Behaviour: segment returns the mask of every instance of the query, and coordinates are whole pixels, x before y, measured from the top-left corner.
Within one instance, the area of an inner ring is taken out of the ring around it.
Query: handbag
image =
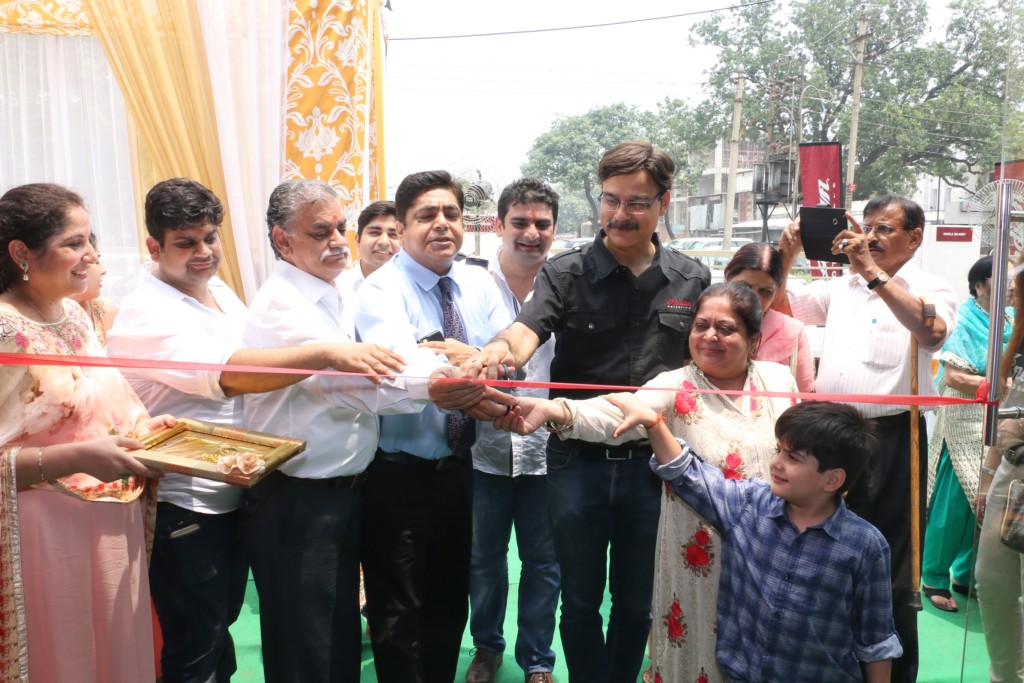
[[[1000,529],[1000,540],[1007,547],[1019,553],[1024,553],[1024,481],[1016,479],[1009,484],[1005,509]]]

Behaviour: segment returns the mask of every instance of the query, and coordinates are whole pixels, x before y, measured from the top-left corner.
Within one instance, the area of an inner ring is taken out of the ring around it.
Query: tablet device
[[[845,216],[845,209],[828,207],[805,207],[800,207],[800,231],[804,252],[808,259],[849,264],[849,257],[844,253],[832,254],[832,244],[837,234],[847,228],[847,220]]]

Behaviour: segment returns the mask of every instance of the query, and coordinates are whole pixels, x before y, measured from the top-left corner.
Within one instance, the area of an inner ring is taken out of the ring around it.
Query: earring
[[[23,261],[21,264],[21,268],[23,271],[23,275],[22,277],[23,281],[29,281],[29,274],[28,276],[29,265],[27,261]]]

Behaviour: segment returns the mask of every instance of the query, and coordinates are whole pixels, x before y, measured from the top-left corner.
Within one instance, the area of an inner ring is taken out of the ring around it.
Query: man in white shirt
[[[912,261],[922,242],[925,219],[921,206],[903,196],[887,195],[871,199],[865,206],[862,226],[847,213],[850,227],[836,235],[831,253],[845,253],[850,259],[850,273],[840,278],[812,282],[809,286],[787,290],[793,316],[808,324],[825,326],[824,337],[816,384],[818,393],[892,395],[910,393],[910,365],[908,357],[912,335],[918,342],[919,377],[930,378],[930,358],[952,331],[957,309],[956,295],[946,282],[924,272]],[[905,654],[892,662],[892,681],[900,683],[916,681],[918,663],[917,612],[910,604],[911,592],[919,589],[911,585],[910,470],[910,414],[905,405],[856,404],[866,416],[876,418],[881,443],[864,474],[846,496],[849,508],[878,528],[891,546],[894,620]],[[785,229],[779,247],[789,273],[802,246],[798,222]],[[925,499],[927,440],[923,416],[920,420],[920,500],[923,507]],[[935,395],[935,386],[926,379],[919,384],[921,393]],[[923,539],[924,514],[922,509],[920,534]]]
[[[466,683],[493,683],[506,646],[503,630],[509,585],[507,552],[513,525],[522,566],[518,600],[518,629],[515,648],[516,661],[526,674],[526,683],[549,683],[556,657],[552,649],[560,579],[547,503],[546,457],[548,434],[543,430],[524,436],[495,429],[491,424],[481,424],[473,452],[473,533],[470,587],[470,628],[476,653],[467,671]],[[558,194],[540,179],[526,177],[513,182],[502,191],[497,206],[499,249],[488,265],[511,317],[516,317],[533,287],[537,273],[545,261],[556,230]],[[524,369],[527,381],[548,382],[555,344],[554,337],[538,348]],[[514,395],[548,398],[547,389],[523,388],[514,390]]]
[[[243,535],[259,596],[265,681],[274,682],[357,681],[361,665],[358,587],[362,490],[378,439],[378,413],[419,412],[428,399],[427,378],[440,362],[430,350],[413,348],[403,357],[408,363],[405,374],[376,384],[364,377],[316,375],[284,389],[245,398],[245,424],[252,429],[304,438],[307,448],[249,491]],[[353,333],[342,312],[345,304],[335,283],[347,254],[344,216],[335,190],[318,180],[282,182],[271,194],[267,215],[271,243],[279,260],[275,271],[261,287],[252,304],[243,340],[253,348],[314,346],[324,342],[352,341]]]
[[[146,196],[147,246],[154,264],[142,273],[138,289],[122,301],[120,313],[108,335],[108,352],[111,356],[188,362],[320,368],[341,363],[342,346],[256,351],[241,348],[241,335],[249,311],[227,285],[215,276],[222,254],[218,229],[223,217],[222,203],[210,190],[191,179],[166,180],[153,187]],[[237,487],[204,479],[168,474],[160,482],[153,554],[150,567],[151,589],[163,634],[162,669],[165,682],[228,681],[235,670],[235,655],[228,627],[237,618],[244,598],[248,569],[241,544],[242,491]],[[242,425],[242,393],[271,390],[300,380],[302,375],[251,375],[213,370],[191,371],[133,367],[123,372],[150,411],[233,425]],[[375,350],[388,364],[376,366],[386,372],[401,368],[393,354]],[[357,362],[348,368],[357,371],[368,366]]]
[[[360,258],[352,267],[343,271],[337,281],[344,298],[348,299],[348,294],[357,292],[365,278],[389,261],[400,249],[400,240],[397,230],[395,204],[390,201],[375,201],[362,210],[357,219],[357,242]]]
[[[367,612],[378,682],[386,683],[452,683],[466,620],[470,566],[472,495],[470,451],[476,428],[458,412],[446,413],[430,405],[418,414],[382,417],[379,448],[370,469],[364,494],[362,559],[367,600]],[[362,340],[386,345],[407,358],[418,349],[418,341],[435,336],[444,337],[452,350],[483,344],[511,320],[494,280],[485,270],[454,260],[463,242],[463,191],[445,170],[407,175],[395,194],[402,251],[369,277],[359,289],[356,328]],[[491,400],[476,404],[473,395],[463,405],[475,407],[472,415],[484,417]],[[485,392],[473,390],[476,398]]]

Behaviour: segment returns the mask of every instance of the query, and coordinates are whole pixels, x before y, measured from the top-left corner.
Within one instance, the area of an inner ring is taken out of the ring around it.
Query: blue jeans
[[[613,461],[578,454],[574,442],[562,442],[553,436],[548,445],[548,502],[554,531],[556,555],[563,577],[560,634],[571,683],[593,683],[635,681],[639,673],[652,620],[651,616],[655,552],[660,506],[661,485],[645,459]],[[605,591],[606,571],[612,603],[606,639],[600,610]]]
[[[518,608],[518,631],[515,648],[516,662],[527,673],[554,670],[555,654],[551,648],[558,600],[560,579],[547,505],[547,483],[544,475],[510,477],[473,471],[473,528],[470,597],[471,610],[470,629],[475,647],[501,653],[506,647],[503,631],[509,585],[507,556],[511,532],[514,523],[521,568]]]

